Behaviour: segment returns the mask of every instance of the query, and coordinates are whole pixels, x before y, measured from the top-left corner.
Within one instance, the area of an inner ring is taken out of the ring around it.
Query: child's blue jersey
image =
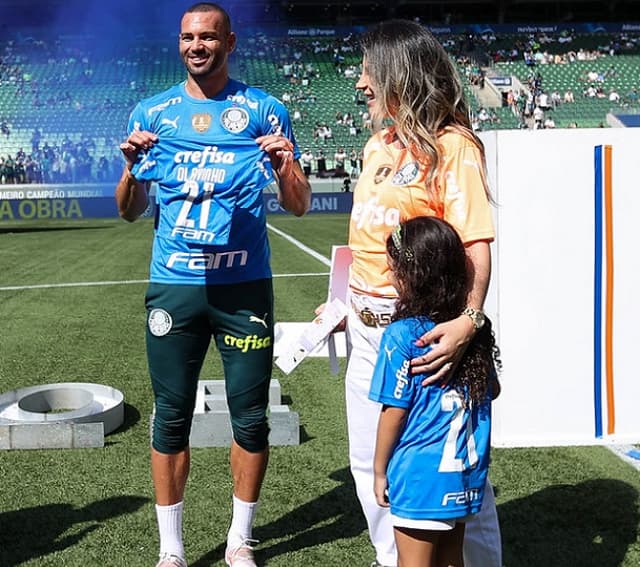
[[[387,471],[390,507],[393,515],[404,518],[420,520],[455,519],[480,511],[489,464],[491,416],[489,401],[464,409],[460,395],[453,388],[421,385],[424,374],[412,376],[410,372],[410,360],[425,353],[429,348],[414,346],[415,340],[433,327],[434,323],[425,318],[410,318],[392,322],[384,332],[370,389],[369,398],[386,405],[407,409],[406,423],[390,460]]]
[[[212,99],[194,99],[186,93],[184,82],[137,104],[131,115],[127,131],[146,130],[158,135],[158,143],[134,165],[132,172],[138,181],[158,182],[156,195],[157,213],[150,273],[151,282],[177,284],[225,284],[271,277],[265,212],[263,204],[263,189],[274,181],[270,158],[255,141],[259,136],[280,133],[294,142],[294,158],[298,160],[300,153],[293,135],[289,115],[283,104],[263,91],[230,79],[222,92]]]

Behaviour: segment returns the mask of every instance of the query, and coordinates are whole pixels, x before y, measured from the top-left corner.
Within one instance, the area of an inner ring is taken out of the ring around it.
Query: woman
[[[397,558],[389,510],[377,504],[373,490],[373,463],[376,427],[381,405],[368,399],[369,388],[383,330],[390,321],[397,295],[386,261],[385,244],[387,236],[400,222],[418,216],[435,216],[447,220],[457,231],[465,246],[471,283],[464,310],[457,317],[439,324],[417,341],[418,346],[432,345],[428,353],[412,361],[412,371],[431,373],[425,384],[445,379],[484,320],[482,309],[490,277],[491,261],[489,244],[494,237],[482,142],[473,133],[461,82],[453,64],[444,49],[427,29],[412,21],[392,20],[380,24],[362,37],[363,60],[362,73],[356,86],[363,94],[374,123],[388,125],[373,134],[365,146],[363,170],[355,189],[349,231],[349,244],[353,255],[349,284],[351,309],[347,319],[347,334],[351,349],[346,378],[346,391],[350,462],[358,496],[368,523],[370,538],[376,550],[374,565],[395,565]],[[489,485],[482,510],[468,525],[465,537],[465,559],[470,567],[497,567],[501,565],[500,536],[492,490]]]

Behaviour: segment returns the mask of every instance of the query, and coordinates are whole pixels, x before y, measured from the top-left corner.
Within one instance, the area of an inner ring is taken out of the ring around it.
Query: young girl
[[[392,280],[399,293],[392,322],[384,332],[369,395],[370,399],[383,404],[379,419],[374,462],[374,490],[378,505],[390,508],[400,567],[426,567],[463,566],[462,551],[465,521],[481,509],[489,462],[491,416],[490,403],[493,394],[497,394],[496,367],[501,367],[489,320],[478,330],[446,386],[421,386],[425,374],[410,374],[410,361],[430,347],[416,347],[415,341],[439,322],[449,320],[464,311],[470,283],[464,246],[453,227],[445,221],[434,217],[416,217],[399,225],[388,238],[386,245]]]

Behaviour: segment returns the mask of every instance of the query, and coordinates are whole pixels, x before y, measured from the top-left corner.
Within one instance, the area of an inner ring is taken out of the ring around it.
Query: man
[[[305,149],[305,151],[301,154],[300,161],[304,173],[307,178],[309,178],[311,174],[312,168],[312,163],[314,159],[314,156],[310,149]]]
[[[327,176],[326,158],[322,149],[320,149],[317,154],[315,160],[316,158],[316,165],[317,177],[322,178]]]
[[[339,147],[334,155],[334,164],[335,170],[334,177],[341,177],[345,176],[345,163],[348,157],[348,155],[345,151],[343,147]]]
[[[251,542],[253,521],[268,459],[268,426],[266,414],[273,353],[273,295],[262,190],[275,181],[281,206],[299,217],[308,210],[311,190],[298,162],[299,152],[285,107],[273,97],[228,77],[228,57],[237,45],[227,12],[215,3],[197,3],[186,11],[181,22],[179,50],[187,71],[186,81],[139,103],[130,116],[127,140],[119,146],[127,163],[115,190],[120,216],[132,222],[146,209],[150,182],[157,182],[157,216],[146,304],[147,314],[147,352],[155,403],[151,455],[151,465],[160,538],[160,559],[156,567],[186,567],[182,530],[183,497],[190,464],[189,436],[199,374],[212,336],[222,357],[233,436],[230,458],[233,481],[233,509],[225,556],[226,564],[245,567],[255,566]]]

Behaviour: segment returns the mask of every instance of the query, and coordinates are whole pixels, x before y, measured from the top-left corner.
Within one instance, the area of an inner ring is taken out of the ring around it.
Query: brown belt
[[[367,308],[360,310],[353,304],[353,308],[355,312],[364,325],[368,327],[383,327],[389,325],[391,322],[392,312],[376,313]]]

